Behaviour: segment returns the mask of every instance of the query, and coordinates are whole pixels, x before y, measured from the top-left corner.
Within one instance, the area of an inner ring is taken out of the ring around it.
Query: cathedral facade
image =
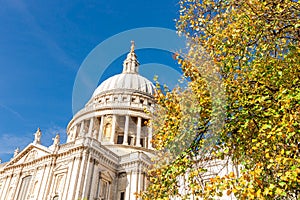
[[[131,49],[123,63],[123,72],[106,80],[99,85],[83,109],[78,112],[69,123],[66,130],[67,142],[61,145],[59,135],[54,138],[52,146],[46,147],[41,144],[42,131],[38,129],[32,142],[22,150],[16,150],[12,159],[8,162],[0,164],[0,200],[122,200],[137,200],[136,194],[143,190],[147,187],[147,175],[146,170],[150,166],[154,151],[151,146],[152,134],[152,129],[149,123],[149,115],[145,113],[145,109],[153,113],[155,88],[150,81],[138,74],[138,64],[133,43]]]

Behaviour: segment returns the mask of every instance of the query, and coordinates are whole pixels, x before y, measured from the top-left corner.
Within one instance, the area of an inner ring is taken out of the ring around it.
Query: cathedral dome
[[[121,90],[129,90],[133,91],[140,92],[153,96],[155,93],[155,86],[152,84],[153,83],[144,77],[139,75],[138,72],[139,63],[137,59],[136,55],[134,51],[134,43],[132,43],[131,51],[128,54],[126,59],[124,60],[123,65],[123,71],[122,73],[109,78],[103,82],[97,87],[92,96],[93,97],[106,92]]]
[[[93,94],[93,98],[94,97],[105,92],[117,90],[132,90],[145,93],[150,95],[154,95],[155,91],[155,87],[152,83],[152,82],[140,75],[135,73],[122,73],[109,78],[100,84],[97,88]]]
[[[118,154],[128,153],[127,151],[138,148],[151,149],[152,129],[147,125],[151,116],[145,110],[153,112],[156,103],[154,97],[156,90],[153,83],[138,73],[139,65],[134,49],[134,43],[132,42],[131,49],[123,63],[123,69],[122,73],[109,78],[103,82],[97,87],[92,96],[83,109],[76,113],[76,114],[70,122],[67,129],[68,137],[68,141],[76,140],[76,138],[85,137],[92,138],[109,148],[116,149]]]

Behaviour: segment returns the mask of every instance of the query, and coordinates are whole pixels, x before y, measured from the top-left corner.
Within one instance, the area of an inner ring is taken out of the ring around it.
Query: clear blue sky
[[[178,7],[177,0],[112,0],[108,1],[100,0],[43,0],[39,1],[31,0],[0,0],[0,121],[0,158],[4,161],[9,161],[16,147],[24,148],[33,140],[36,129],[40,127],[43,133],[42,142],[46,146],[50,145],[55,134],[59,132],[64,139],[65,129],[72,116],[72,90],[77,71],[85,58],[93,48],[106,39],[125,30],[142,27],[160,27],[175,29],[174,19],[178,17]],[[139,52],[138,56],[141,63],[154,62],[170,65],[176,65],[170,53],[149,50],[145,52]],[[107,73],[107,77],[121,70],[122,57],[111,64],[119,66]],[[127,42],[129,49],[130,41]]]

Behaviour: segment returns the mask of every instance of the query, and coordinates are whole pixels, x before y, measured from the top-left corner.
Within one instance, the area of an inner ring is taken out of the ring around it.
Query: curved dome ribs
[[[92,97],[94,97],[100,94],[115,90],[125,90],[123,89],[129,90],[133,90],[137,91],[153,96],[155,93],[155,87],[152,82],[145,78],[137,74],[118,74],[106,80],[96,88],[95,92],[93,93]]]
[[[80,138],[89,137],[97,140],[104,145],[124,145],[136,148],[143,148],[152,149],[151,143],[152,137],[152,127],[146,125],[150,118],[148,114],[144,113],[146,108],[149,112],[153,112],[155,88],[151,81],[140,75],[138,73],[139,62],[134,51],[134,43],[132,43],[131,49],[123,63],[123,71],[122,73],[109,78],[103,82],[97,87],[92,96],[84,108],[77,113],[70,122],[67,129],[68,137],[68,141],[75,141]]]

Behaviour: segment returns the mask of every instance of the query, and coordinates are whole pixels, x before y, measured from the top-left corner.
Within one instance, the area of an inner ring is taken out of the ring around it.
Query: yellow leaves
[[[267,196],[272,195],[272,190],[268,189],[270,188],[265,188],[263,194],[263,195]]]
[[[262,169],[260,168],[256,168],[254,171],[255,175],[259,175],[258,176],[262,173]]]
[[[185,58],[180,58],[178,54],[174,56],[182,67],[184,74],[192,81],[187,85],[192,89],[190,95],[195,96],[197,101],[191,103],[190,107],[196,110],[202,124],[210,120],[211,110],[211,96],[207,88],[208,82],[202,77],[207,75],[208,64],[214,61],[226,90],[226,123],[220,137],[225,150],[241,165],[243,171],[238,177],[232,172],[222,177],[213,177],[204,189],[204,195],[207,199],[217,194],[221,191],[229,195],[233,193],[239,199],[275,199],[285,192],[292,193],[299,182],[299,166],[300,160],[296,157],[298,150],[298,144],[294,141],[300,141],[299,134],[299,96],[299,44],[293,42],[293,37],[298,37],[295,31],[299,26],[299,5],[292,1],[266,0],[226,1],[202,0],[180,0],[180,15],[177,25],[178,31],[188,36],[191,42],[189,46],[190,50]],[[162,109],[155,118],[157,131],[154,137],[154,144],[164,146],[179,134],[181,130],[190,130],[191,126],[187,126],[183,122],[188,119],[186,113],[183,114],[181,100],[190,98],[189,95],[184,95],[180,89],[175,92],[167,92],[161,91],[157,96],[158,102]],[[163,199],[169,194],[172,187],[177,188],[177,184],[171,185],[178,175],[171,171],[166,176],[165,169],[156,173],[159,178],[151,178],[153,193],[148,193],[152,198],[147,199]],[[194,169],[190,166],[184,165],[193,159],[186,157],[175,165],[183,174],[184,170],[191,172],[188,176],[200,178],[203,172]],[[188,183],[193,194],[200,190],[192,178]],[[210,61],[203,64],[202,54],[211,56]],[[214,14],[209,16],[205,13],[212,9]],[[280,29],[284,23],[287,29]],[[203,51],[199,46],[203,47],[207,52]],[[219,156],[216,152],[213,156]]]
[[[270,184],[269,187],[270,191],[271,190],[276,187],[275,186],[274,184]]]
[[[226,194],[229,196],[232,192],[232,190],[227,190]]]
[[[229,175],[230,178],[235,178],[235,176],[234,172],[230,172]]]
[[[259,148],[257,146],[253,146],[252,148],[253,150],[257,150]]]
[[[256,196],[259,197],[261,197],[261,189],[258,189],[256,192]]]
[[[257,148],[261,147],[261,143],[259,142],[257,142],[256,145]]]
[[[275,194],[279,195],[282,194],[283,191],[281,190],[283,189],[277,188],[276,187]]]

